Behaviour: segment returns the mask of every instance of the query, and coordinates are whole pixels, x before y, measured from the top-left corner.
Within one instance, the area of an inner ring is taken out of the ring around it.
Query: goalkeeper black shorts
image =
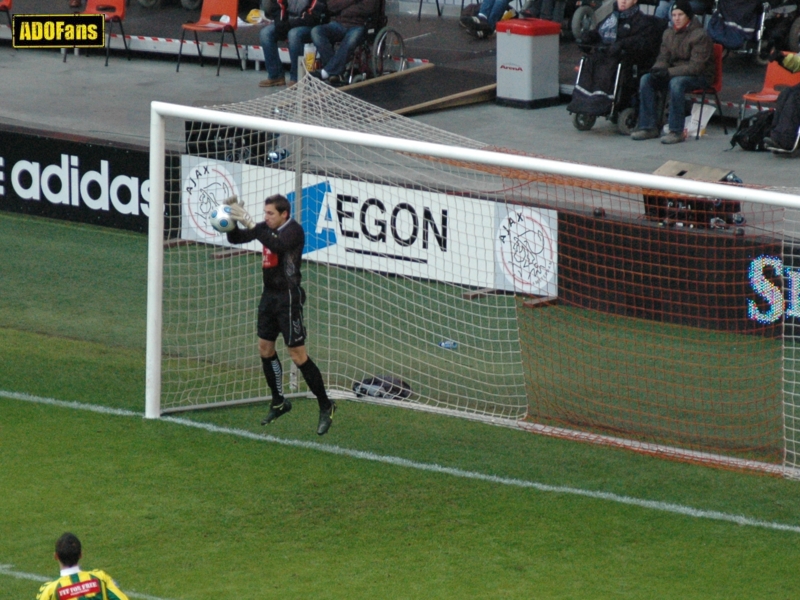
[[[279,334],[282,335],[287,347],[296,347],[305,345],[306,337],[306,331],[303,318],[303,305],[305,301],[305,293],[302,287],[286,291],[264,291],[259,305],[257,331],[259,338],[272,342],[276,341]]]

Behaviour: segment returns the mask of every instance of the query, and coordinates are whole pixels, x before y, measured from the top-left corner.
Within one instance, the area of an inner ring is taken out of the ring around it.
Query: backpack
[[[772,129],[769,135],[776,145],[785,150],[791,150],[795,144],[800,126],[800,84],[782,90],[776,102],[775,117],[772,123]]]
[[[736,131],[731,138],[730,143],[732,148],[738,144],[743,150],[752,151],[766,151],[764,144],[765,137],[768,137],[772,126],[774,115],[774,111],[761,111],[754,115],[743,120]]]
[[[358,398],[366,396],[376,398],[381,398],[399,400],[403,400],[409,397],[412,391],[410,386],[405,382],[400,379],[390,375],[379,375],[365,378],[362,381],[353,383],[353,390]]]

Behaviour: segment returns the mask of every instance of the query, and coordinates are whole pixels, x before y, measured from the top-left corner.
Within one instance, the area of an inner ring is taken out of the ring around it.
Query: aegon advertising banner
[[[535,295],[557,296],[557,215],[555,211],[525,207],[507,207],[492,201],[351,180],[304,174],[302,180],[303,196],[302,225],[306,233],[305,258],[324,263],[452,283],[472,287],[513,291]],[[212,210],[227,197],[234,195],[248,200],[247,209],[257,221],[263,220],[263,199],[272,194],[283,194],[294,204],[295,175],[293,171],[232,163],[182,155],[182,201],[181,238],[226,246],[226,238],[212,229],[207,220]],[[255,242],[245,247],[256,252],[262,251],[259,243]]]
[[[149,155],[147,150],[98,142],[75,136],[46,136],[40,133],[21,130],[0,130],[0,210],[3,210],[142,232],[146,232],[148,227],[150,183],[149,178]]]

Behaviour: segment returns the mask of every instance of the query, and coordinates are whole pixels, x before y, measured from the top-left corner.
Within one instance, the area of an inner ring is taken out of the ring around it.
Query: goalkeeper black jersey
[[[302,227],[291,217],[277,230],[270,229],[265,222],[257,223],[254,229],[235,229],[227,233],[228,241],[235,244],[240,244],[258,240],[265,247],[262,262],[265,291],[281,291],[299,288],[301,281],[301,271],[302,253],[304,245],[304,232]]]

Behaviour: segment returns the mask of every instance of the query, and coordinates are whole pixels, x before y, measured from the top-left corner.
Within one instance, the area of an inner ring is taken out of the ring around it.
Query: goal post
[[[800,228],[791,221],[800,203],[797,195],[751,187],[630,172],[502,151],[368,106],[308,77],[290,89],[254,101],[208,109],[153,102],[151,106],[150,215],[165,214],[168,188],[181,190],[169,200],[181,214],[175,230],[165,230],[165,219],[151,218],[149,231],[146,418],[157,418],[165,413],[265,400],[266,389],[255,345],[255,310],[260,292],[260,247],[237,248],[204,229],[200,212],[220,202],[223,193],[237,193],[257,220],[267,194],[286,194],[308,237],[303,259],[311,351],[334,395],[479,420],[693,462],[795,476],[798,465],[793,318],[800,310],[800,280],[794,242]],[[165,181],[167,122],[182,151],[180,181]],[[302,385],[290,379],[285,386],[302,395]]]

